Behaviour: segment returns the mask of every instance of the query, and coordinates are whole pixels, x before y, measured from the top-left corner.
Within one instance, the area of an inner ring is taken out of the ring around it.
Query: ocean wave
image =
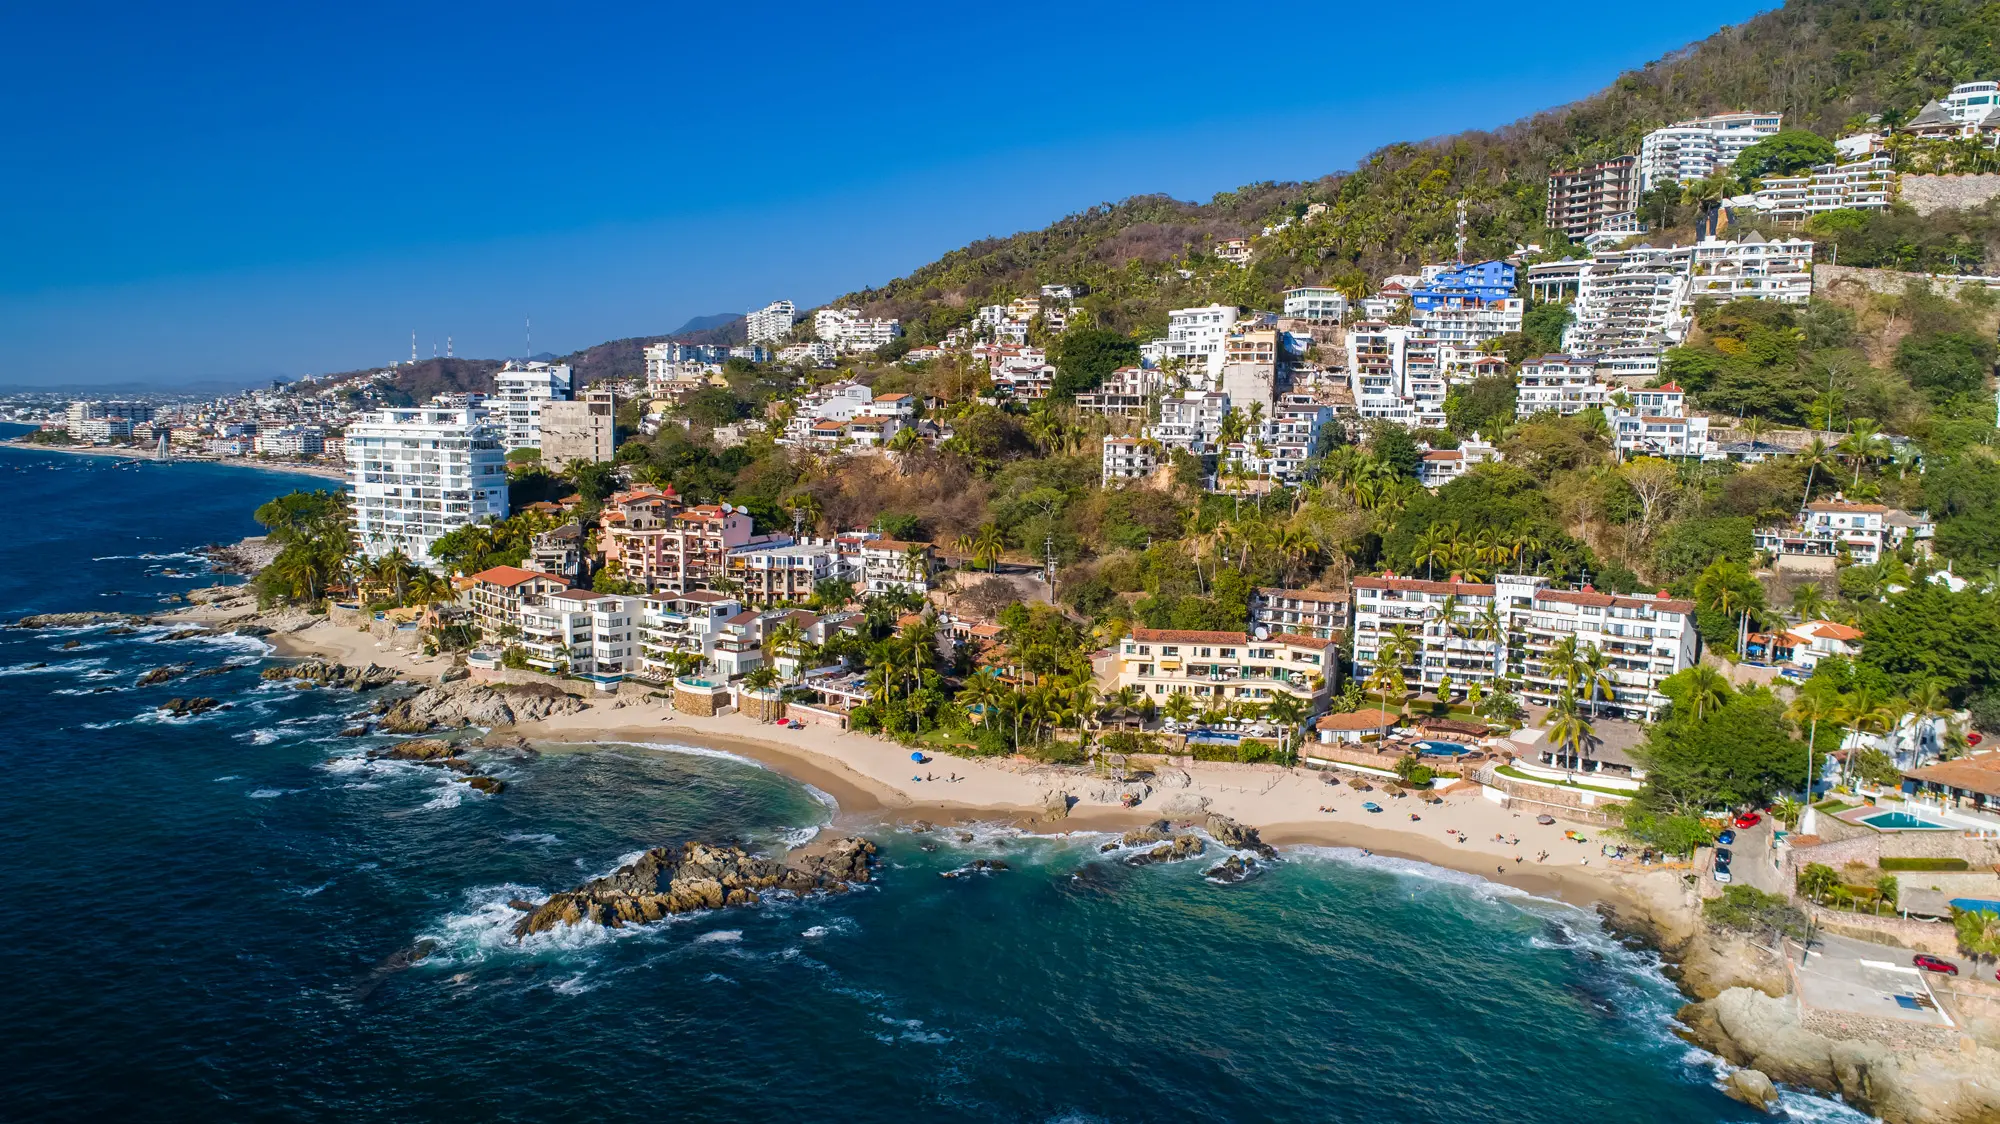
[[[175,560],[196,561],[206,561],[206,556],[193,552],[179,551],[163,553],[144,553],[128,555],[95,556],[91,560],[96,562],[122,560],[165,561]]]
[[[804,827],[789,829],[782,832],[780,836],[781,841],[788,850],[802,846],[810,842],[819,835],[822,829],[822,825],[810,825]]]
[[[691,944],[720,943],[730,943],[742,941],[743,934],[741,930],[716,930],[704,933],[694,938]]]
[[[762,770],[769,771],[763,763],[751,758],[729,751],[676,743],[650,742],[621,742],[588,743],[590,744],[625,745],[665,752],[730,761]]]
[[[837,799],[829,793],[809,783],[800,782],[802,786],[812,797],[823,805],[832,813],[837,814],[840,810]]]
[[[433,797],[421,806],[420,810],[435,810],[455,808],[461,804],[470,789],[466,786],[447,780],[435,793]]]
[[[1477,875],[1411,859],[1373,853],[1362,848],[1305,844],[1282,847],[1282,853],[1306,860],[1328,861],[1456,887],[1489,898],[1541,902],[1566,908],[1574,908],[1554,899],[1544,898],[1524,890]]]
[[[249,791],[246,795],[251,799],[272,799],[308,791],[302,788],[296,789],[260,788]]]
[[[241,779],[240,775],[232,774],[214,778],[214,783],[220,783],[233,781]]]
[[[560,957],[592,950],[613,941],[663,933],[677,920],[690,919],[700,914],[672,916],[651,924],[609,928],[587,921],[573,925],[560,925],[516,940],[513,930],[523,914],[508,903],[517,900],[541,901],[548,895],[542,888],[515,883],[501,883],[466,890],[463,909],[442,917],[435,927],[418,935],[438,942],[439,948],[425,964],[462,965],[501,956]]]
[[[37,661],[0,667],[0,676],[86,673],[102,667],[107,659],[94,657],[55,662]]]
[[[237,735],[239,739],[247,740],[253,745],[268,745],[279,741],[279,735],[273,731],[260,729],[245,732]]]
[[[515,832],[503,836],[504,841],[511,842],[524,842],[545,845],[554,845],[561,841],[557,835],[549,833],[525,833]]]

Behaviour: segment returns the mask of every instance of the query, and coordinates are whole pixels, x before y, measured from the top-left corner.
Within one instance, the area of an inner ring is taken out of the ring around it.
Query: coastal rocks
[[[212,697],[197,697],[189,699],[172,698],[158,708],[161,712],[176,718],[194,716],[214,710],[230,709],[227,705]]]
[[[393,733],[416,733],[467,725],[494,727],[541,720],[554,716],[578,713],[588,708],[588,704],[550,684],[508,684],[489,686],[467,680],[424,689],[393,704],[383,714],[382,728]]]
[[[490,795],[496,795],[503,791],[506,786],[505,782],[497,778],[482,775],[467,777],[464,782],[468,786],[483,793]]]
[[[1064,819],[1068,817],[1073,799],[1065,790],[1051,790],[1043,795],[1043,813],[1046,818],[1056,820]]]
[[[81,640],[72,639],[65,642],[60,646],[62,650],[73,650],[81,647]]]
[[[268,626],[249,624],[236,626],[230,631],[235,635],[256,638],[262,638],[273,634],[276,630]]]
[[[1193,783],[1192,775],[1183,769],[1163,768],[1155,771],[1152,783],[1161,790],[1186,790],[1192,787]]]
[[[266,668],[259,674],[267,681],[293,680],[302,683],[350,689],[359,692],[387,686],[396,681],[396,671],[370,663],[365,667],[353,667],[335,662],[313,659],[309,659],[296,664]]]
[[[454,666],[439,674],[438,681],[440,686],[468,679],[471,677],[469,668],[462,666]]]
[[[138,622],[141,618],[122,613],[97,611],[63,612],[31,615],[17,620],[14,627],[26,629],[36,629],[62,627],[76,627],[110,623],[127,624]]]
[[[344,727],[337,736],[344,738],[352,738],[365,736],[370,733],[370,727],[365,724]]]
[[[1777,1089],[1766,1075],[1756,1069],[1740,1068],[1731,1071],[1724,1079],[1724,1090],[1725,1094],[1743,1103],[1767,1112],[1774,1111],[1779,1101]]]
[[[1165,797],[1158,806],[1159,811],[1169,816],[1186,817],[1200,816],[1206,813],[1210,804],[1209,798],[1189,792],[1175,792]]]
[[[263,536],[254,536],[233,544],[213,544],[203,549],[212,568],[220,572],[253,575],[270,565],[282,550],[282,546]]]
[[[169,665],[152,669],[141,674],[135,682],[135,686],[144,687],[166,682],[183,674],[189,669],[184,665],[173,666]]]
[[[1897,1124],[1989,1124],[2000,1119],[2000,1089],[1991,1087],[1991,1075],[2000,1071],[2000,1051],[1962,1041],[1960,1049],[1893,1048],[1884,1041],[1829,1038],[1804,1027],[1794,1000],[1774,998],[1750,988],[1732,988],[1712,999],[1688,1005],[1679,1012],[1683,1037],[1773,1081],[1838,1095],[1861,1110]]]
[[[870,870],[876,851],[876,845],[862,837],[855,836],[835,839],[794,856],[790,859],[792,866],[818,878],[845,883],[866,882],[870,880]]]
[[[1127,865],[1136,867],[1165,862],[1177,861],[1197,856],[1205,852],[1206,844],[1200,837],[1192,834],[1182,834],[1149,850],[1128,856],[1123,860]]]
[[[210,635],[210,629],[197,627],[178,629],[156,638],[153,642],[160,643],[180,641]]]
[[[245,599],[252,592],[247,586],[237,585],[216,585],[190,590],[182,595],[184,601],[192,605],[225,605]]]
[[[653,848],[628,865],[571,891],[555,894],[520,918],[513,930],[517,939],[566,925],[590,923],[612,928],[659,920],[672,914],[756,903],[763,891],[778,890],[801,894],[817,890],[845,892],[852,882],[866,881],[874,846],[861,838],[844,839],[793,864],[753,857],[737,847],[721,847],[690,841],[679,849]],[[853,878],[834,878],[826,872],[835,868],[855,873]]]
[[[1134,803],[1142,801],[1152,792],[1150,785],[1137,781],[1104,781],[1092,785],[1087,792],[1088,798],[1095,803],[1114,805],[1125,803],[1127,797],[1132,797]]]
[[[1247,880],[1261,873],[1262,867],[1254,860],[1248,860],[1239,855],[1231,855],[1222,862],[1204,872],[1204,877],[1209,881],[1224,884],[1236,884]]]
[[[1205,824],[1210,835],[1223,845],[1235,850],[1250,851],[1266,859],[1276,858],[1275,849],[1261,841],[1257,828],[1243,825],[1220,813],[1211,813]]]
[[[979,859],[962,867],[949,871],[940,872],[940,877],[947,879],[956,879],[984,873],[995,873],[1010,870],[1010,865],[1002,860]]]
[[[371,751],[367,756],[372,760],[392,760],[447,769],[462,775],[462,783],[487,795],[499,795],[507,786],[503,779],[486,775],[475,775],[478,766],[458,754],[460,747],[439,739],[419,739],[400,743],[385,750]]]

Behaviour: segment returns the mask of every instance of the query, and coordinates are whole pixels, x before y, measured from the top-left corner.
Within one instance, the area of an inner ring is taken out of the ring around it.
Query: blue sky
[[[412,329],[425,356],[451,336],[459,356],[519,355],[524,317],[534,317],[534,349],[564,352],[615,337],[667,332],[688,318],[789,297],[804,307],[894,277],[974,238],[1034,227],[1098,202],[1156,190],[1195,200],[1251,181],[1310,178],[1342,169],[1379,144],[1495,125],[1594,91],[1625,70],[1770,5],[1741,0],[1595,8],[1586,20],[1461,0],[1234,9],[1212,5],[1018,2],[1010,5],[794,5],[775,1],[753,6],[428,5],[34,4],[8,15],[9,65],[0,72],[0,135],[11,173],[0,177],[0,384],[292,376],[407,358]]]

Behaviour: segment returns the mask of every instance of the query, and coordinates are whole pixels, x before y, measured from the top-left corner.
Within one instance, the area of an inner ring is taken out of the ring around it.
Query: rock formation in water
[[[173,717],[184,717],[197,715],[213,710],[230,709],[229,705],[210,697],[196,697],[187,699],[172,698],[158,708]]]
[[[1261,841],[1257,828],[1241,824],[1220,813],[1212,813],[1208,817],[1205,825],[1210,835],[1223,845],[1236,850],[1250,851],[1265,859],[1272,859],[1276,857],[1275,849]]]
[[[494,727],[541,720],[549,717],[578,713],[588,708],[588,704],[551,684],[507,684],[487,685],[467,680],[426,688],[387,707],[380,724],[385,731],[396,733],[419,733],[468,725]]]
[[[335,662],[316,659],[309,659],[296,664],[268,667],[260,673],[263,679],[271,681],[289,680],[326,686],[362,691],[388,686],[396,681],[397,673],[392,669],[370,663],[365,667],[353,667]]]
[[[109,623],[130,624],[142,622],[143,618],[124,613],[95,611],[38,614],[24,617],[15,622],[15,628],[36,629],[58,627],[75,627]]]
[[[677,850],[662,847],[649,850],[633,863],[571,891],[557,893],[527,913],[514,927],[516,939],[565,925],[589,922],[613,928],[659,920],[672,914],[756,903],[764,892],[783,891],[800,894],[821,890],[845,893],[853,883],[869,881],[874,844],[851,836],[786,862],[755,857],[734,846],[723,847],[690,841]]]
[[[1161,843],[1149,850],[1127,856],[1123,861],[1129,866],[1142,866],[1162,862],[1176,861],[1200,855],[1205,851],[1206,844],[1200,837],[1192,834],[1183,834],[1174,837],[1169,841]]]

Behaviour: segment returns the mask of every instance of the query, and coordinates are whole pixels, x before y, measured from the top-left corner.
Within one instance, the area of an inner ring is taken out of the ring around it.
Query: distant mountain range
[[[669,335],[673,337],[680,337],[724,327],[745,317],[742,313],[723,313],[694,317],[690,319]]]

